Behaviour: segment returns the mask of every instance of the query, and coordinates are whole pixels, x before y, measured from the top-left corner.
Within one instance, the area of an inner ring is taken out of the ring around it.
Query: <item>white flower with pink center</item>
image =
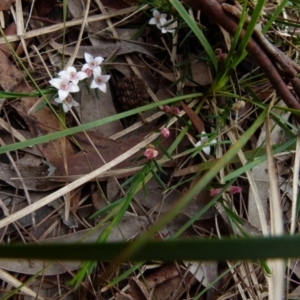
[[[211,151],[211,147],[209,145],[210,145],[217,143],[217,140],[214,139],[210,141],[209,144],[208,146],[203,147],[202,150],[205,154],[209,155]],[[195,145],[195,147],[199,147],[199,146],[207,143],[208,137],[206,136],[202,136],[200,141],[198,141]],[[204,131],[202,131],[201,135],[206,135],[206,132]]]
[[[100,64],[103,62],[104,58],[99,56],[100,57],[93,58],[93,56],[88,53],[84,53],[84,55],[86,63],[83,65],[82,70],[84,72],[88,75],[91,74],[90,69],[91,71],[98,70],[101,72],[101,69]]]
[[[60,78],[55,78],[50,80],[49,83],[53,86],[58,89],[58,95],[60,100],[63,101],[69,94],[70,93],[77,92],[80,90],[78,86],[72,82],[71,83],[68,76],[63,76]]]
[[[93,71],[94,79],[91,84],[90,88],[95,89],[93,88],[97,88],[103,92],[106,93],[107,88],[106,84],[110,78],[110,75],[101,75],[101,69],[96,69]]]
[[[69,77],[69,81],[73,82],[76,86],[77,85],[79,81],[84,79],[88,77],[86,73],[81,71],[77,72],[77,70],[72,66],[68,66],[67,69],[60,72],[57,74],[61,77]]]
[[[149,22],[150,25],[156,25],[158,29],[161,29],[163,24],[164,25],[167,21],[166,19],[167,15],[168,14],[163,13],[161,14],[158,10],[154,10],[153,13],[153,18],[150,19]]]
[[[63,109],[65,113],[69,111],[70,110],[72,106],[79,106],[79,103],[78,103],[74,100],[70,94],[63,100],[62,100],[59,98],[55,98],[54,101],[56,101],[58,103],[62,103]]]
[[[176,23],[173,19],[173,17],[171,17],[171,20],[167,21],[168,20],[161,22],[161,31],[164,35],[164,33],[169,33],[167,32],[174,34],[175,32],[175,30],[177,26],[177,21]]]

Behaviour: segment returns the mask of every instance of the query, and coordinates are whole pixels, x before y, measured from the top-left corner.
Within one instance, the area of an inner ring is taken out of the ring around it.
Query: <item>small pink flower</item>
[[[171,111],[171,107],[167,105],[163,106],[163,109],[165,113],[170,113]]]
[[[174,115],[178,115],[180,113],[180,109],[178,107],[174,107],[172,108],[172,112]]]
[[[158,151],[156,150],[155,149],[154,145],[150,144],[146,147],[148,148],[144,151],[144,156],[149,160],[153,159],[154,158],[158,155]]]
[[[221,48],[216,48],[215,51],[216,58],[218,62],[221,62],[225,60],[227,56],[227,54],[223,52]]]
[[[241,193],[242,190],[241,187],[237,186],[231,186],[227,188],[226,192],[232,194]],[[212,189],[210,192],[210,196],[213,197],[217,196],[220,192],[221,192],[222,188],[215,188],[217,189]]]
[[[223,189],[219,188],[215,188],[217,189],[212,189],[210,192],[210,196],[213,197],[217,196],[221,191]]]
[[[170,136],[170,132],[168,128],[162,128],[161,131],[161,136],[165,138],[168,138]]]
[[[241,187],[237,186],[231,186],[225,191],[231,194],[241,193],[242,189]]]

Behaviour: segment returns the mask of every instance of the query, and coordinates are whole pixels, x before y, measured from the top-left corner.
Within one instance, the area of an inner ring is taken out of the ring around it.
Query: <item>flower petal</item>
[[[78,85],[79,81],[79,79],[77,78],[73,78],[75,79],[71,79],[71,81],[74,85]]]
[[[51,79],[49,82],[51,85],[58,89],[60,89],[60,87],[62,80],[61,78],[53,78],[55,79]]]
[[[98,88],[98,86],[95,80],[96,79],[94,79],[91,84],[90,87],[91,89]]]
[[[100,77],[101,75],[101,71],[102,71],[100,66],[97,67],[93,69],[93,73],[94,79],[96,77]]]
[[[93,61],[93,56],[88,53],[85,52],[84,55],[86,63],[88,64]]]
[[[82,80],[86,78],[87,78],[87,74],[85,72],[79,71],[78,73],[77,71],[77,75],[76,73],[78,80]]]
[[[74,106],[79,106],[80,104],[74,100],[72,100],[71,105]]]
[[[63,100],[69,95],[69,91],[59,90],[58,93],[60,99]]]
[[[64,101],[59,98],[55,98],[54,101],[58,103],[62,103]]]
[[[158,10],[154,10],[153,13],[153,17],[155,18],[159,18],[161,14],[160,13]]]
[[[102,57],[97,57],[96,56],[95,61],[98,66],[103,62],[104,58]]]
[[[71,83],[70,86],[69,90],[71,93],[78,92],[80,90],[78,86],[78,85]]]
[[[67,113],[70,109],[68,105],[64,102],[62,103],[64,104],[62,104],[64,112]]]
[[[155,18],[151,18],[149,21],[150,26],[151,25],[155,25],[157,23]]]
[[[205,146],[207,147],[203,147],[202,150],[205,154],[210,155],[211,149],[209,146]]]
[[[107,88],[106,83],[100,83],[102,84],[98,84],[97,88],[98,86],[99,89],[100,90],[105,93],[106,93]]]
[[[84,71],[87,69],[90,69],[88,63],[87,63],[83,65],[81,70]]]
[[[198,141],[195,145],[195,147],[199,147],[202,143],[202,141]]]
[[[69,73],[67,71],[63,70],[64,71],[61,71],[57,74],[61,77],[68,77],[69,75]]]
[[[69,67],[68,66],[66,70],[69,74],[70,73],[72,72],[76,74],[77,72],[78,71],[74,68],[76,67],[70,66]]]
[[[102,75],[102,78],[103,82],[108,82],[111,76],[109,75]]]

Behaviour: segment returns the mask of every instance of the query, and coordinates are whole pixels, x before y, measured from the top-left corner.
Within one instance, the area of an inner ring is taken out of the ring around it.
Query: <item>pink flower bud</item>
[[[153,159],[154,158],[158,155],[158,151],[156,150],[155,149],[154,145],[150,144],[146,147],[148,148],[144,151],[144,156],[149,160]]]
[[[217,62],[222,62],[227,58],[227,54],[226,53],[222,53],[216,56]]]
[[[170,136],[170,132],[168,128],[162,128],[161,131],[161,136],[165,138],[168,138]]]
[[[171,110],[170,106],[166,105],[162,107],[164,108],[163,109],[165,113],[170,113],[171,111]]]
[[[237,186],[231,186],[225,191],[228,193],[232,194],[241,193],[242,190],[241,187]],[[220,192],[221,192],[222,188],[215,188],[217,189],[212,189],[210,192],[210,196],[213,197],[217,196]]]
[[[210,196],[213,197],[217,196],[221,191],[223,189],[219,188],[216,188],[218,189],[212,189],[210,192]]]
[[[180,109],[178,107],[174,107],[172,110],[172,112],[174,115],[178,115],[180,113]]]
[[[237,186],[231,186],[227,189],[226,193],[227,192],[231,194],[241,193],[242,190],[241,187]]]
[[[215,52],[216,55],[218,55],[222,53],[222,49],[220,48],[216,48],[214,52]]]

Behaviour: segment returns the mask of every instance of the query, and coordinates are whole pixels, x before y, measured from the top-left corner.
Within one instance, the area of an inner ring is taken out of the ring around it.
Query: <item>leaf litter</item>
[[[214,72],[203,49],[184,23],[168,23],[175,11],[171,9],[160,14],[159,24],[149,23],[153,9],[171,8],[163,1],[160,7],[142,5],[134,8],[135,1],[69,1],[67,7],[67,23],[63,23],[63,8],[56,0],[46,1],[4,1],[0,8],[0,20],[7,39],[13,41],[8,48],[4,38],[0,39],[0,85],[3,92],[24,93],[12,100],[0,96],[0,134],[3,146],[29,139],[28,147],[10,153],[17,167],[13,168],[6,154],[0,154],[0,202],[3,224],[0,233],[3,242],[43,243],[96,241],[108,227],[111,231],[106,241],[132,240],[139,236],[174,206],[205,172],[205,164],[216,163],[257,117],[257,98],[268,102],[274,95],[274,89],[257,68],[258,64],[247,59],[230,74],[226,91],[219,90],[220,96],[210,92],[204,97],[179,101],[168,110],[163,106],[117,119],[88,131],[30,146],[30,139],[43,136],[69,128],[125,113],[128,108],[120,103],[119,98],[133,100],[136,108],[175,96],[207,91],[214,82]],[[203,294],[203,299],[222,298],[226,293],[229,298],[237,294],[245,299],[249,297],[266,298],[268,284],[262,269],[253,263],[241,263],[233,267],[231,263],[203,262],[180,262],[169,264],[146,262],[135,272],[122,279],[118,279],[120,274],[132,266],[126,263],[113,274],[113,278],[101,278],[110,265],[100,262],[90,275],[81,282],[79,290],[66,284],[83,265],[79,262],[54,262],[0,259],[0,277],[3,282],[2,298],[28,279],[27,284],[19,289],[24,299],[79,299],[191,299],[196,295]],[[268,127],[266,122],[241,151],[233,162],[219,172],[214,181],[201,192],[166,226],[157,233],[156,239],[169,239],[180,233],[181,237],[202,237],[221,236],[234,233],[241,236],[262,234],[261,219],[257,217],[264,215],[265,231],[270,225],[268,161],[255,165],[255,159],[263,155],[256,153],[259,148],[264,151],[265,143],[279,145],[290,140],[295,133],[295,127],[290,114],[283,115],[280,109],[275,113],[279,116],[272,126],[271,139],[266,138]],[[79,83],[80,92],[74,95],[74,100],[80,104],[65,114],[54,100],[56,91],[45,92],[50,89],[49,80],[57,75],[70,61],[79,71],[84,63],[85,53],[106,59],[101,65],[101,72],[111,76],[106,93],[91,88],[92,78]],[[284,206],[285,226],[289,226],[293,196],[290,183],[293,154],[286,150],[275,158]],[[140,188],[136,189],[128,209],[117,226],[110,228],[112,220],[117,213],[113,208],[92,219],[91,215],[116,203],[129,193],[131,180],[147,165],[156,168],[151,179],[142,179]],[[198,17],[195,5],[189,12],[201,25],[213,46],[220,66],[232,44],[225,25],[218,37],[209,34],[213,26],[206,18]],[[144,82],[147,93],[146,101],[138,102],[139,96],[126,85],[121,92],[116,90],[124,78],[136,78]],[[225,193],[214,203],[210,190],[221,190],[229,181],[228,176],[238,171],[231,185],[241,187],[242,194]],[[295,260],[289,265],[290,275],[299,280],[299,266]],[[26,192],[33,203],[48,203],[35,210],[26,202]],[[62,187],[70,187],[57,198],[53,193]],[[297,295],[297,286],[292,284],[287,293]],[[156,155],[144,157],[147,149],[152,149]],[[161,128],[168,129],[170,135],[160,136]],[[27,96],[39,88],[39,97]],[[247,104],[239,106],[235,104],[243,99]],[[97,176],[85,177],[99,169]],[[200,151],[189,152],[197,144]],[[79,184],[75,181],[81,178],[88,178]],[[251,292],[246,291],[250,285],[261,286],[251,288]],[[10,274],[18,274],[15,282]],[[284,33],[292,34],[290,26]],[[295,79],[288,88],[295,87]],[[278,106],[283,108],[287,105],[282,102]],[[209,152],[203,152],[204,147],[209,147]],[[263,207],[264,214],[256,212]],[[206,141],[216,142],[205,146]],[[173,152],[168,154],[166,150],[172,148]],[[22,212],[18,218],[16,211]],[[29,216],[34,211],[34,219]],[[115,279],[114,285],[108,284]]]

